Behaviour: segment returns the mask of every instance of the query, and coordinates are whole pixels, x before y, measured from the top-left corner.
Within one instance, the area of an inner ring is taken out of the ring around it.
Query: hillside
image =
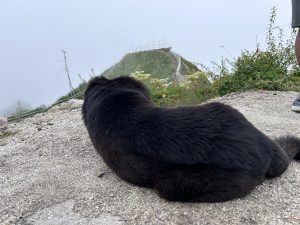
[[[158,78],[173,78],[177,68],[178,64],[178,60],[175,53],[171,52],[169,47],[162,49],[157,49],[148,51],[144,51],[133,53],[126,54],[120,61],[108,69],[104,71],[101,75],[112,78],[125,75],[129,75],[134,72],[139,71],[143,71],[146,73],[152,74],[153,77]],[[189,75],[200,70],[192,63],[185,59],[181,57],[181,66],[180,73],[184,75]]]
[[[142,224],[230,224],[234,225],[267,224],[299,224],[300,218],[300,163],[293,161],[287,171],[280,177],[266,181],[260,185],[250,194],[244,198],[222,203],[211,204],[167,202],[160,198],[151,190],[131,185],[119,179],[106,165],[94,149],[83,124],[80,109],[82,101],[78,100],[56,106],[46,113],[39,114],[18,123],[9,124],[8,130],[12,134],[7,137],[0,137],[0,225],[14,224],[18,225],[27,224],[57,224],[61,225],[82,224],[96,225],[101,224],[127,224],[131,225]],[[237,94],[232,94],[213,100],[222,102],[233,106],[241,112],[258,128],[267,135],[272,137],[287,134],[300,135],[300,114],[291,111],[291,103],[297,96],[296,92],[253,91]]]
[[[144,73],[152,74],[152,78],[156,78],[160,79],[165,78],[170,78],[174,80],[179,80],[181,81],[184,76],[192,74],[199,70],[196,65],[179,55],[175,53],[170,51],[170,48],[163,48],[152,50],[126,54],[120,61],[103,72],[100,76],[104,76],[108,78],[113,78],[126,75],[139,71],[144,71]],[[84,82],[74,89],[75,94],[77,99],[83,99],[83,93],[88,83]],[[55,104],[72,96],[70,92],[65,95],[60,97]]]

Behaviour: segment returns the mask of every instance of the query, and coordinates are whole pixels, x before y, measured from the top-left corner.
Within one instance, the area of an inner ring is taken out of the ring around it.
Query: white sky
[[[0,0],[0,112],[19,99],[35,107],[42,104],[50,104],[69,90],[66,76],[64,72],[62,49],[67,51],[68,63],[73,86],[77,86],[81,82],[77,75],[78,74],[87,79],[92,67],[98,75],[119,60],[135,46],[144,43],[165,38],[175,51],[189,60],[199,62],[209,66],[211,61],[218,61],[223,57],[238,56],[242,49],[254,50],[257,40],[265,47],[265,35],[272,6],[276,6],[278,10],[277,24],[290,33],[291,11],[291,2],[287,0],[253,0],[249,1],[235,0],[183,0],[57,0]]]

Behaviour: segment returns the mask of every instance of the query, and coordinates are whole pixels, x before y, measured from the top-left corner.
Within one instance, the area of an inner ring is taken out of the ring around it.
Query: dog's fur
[[[82,109],[83,118],[94,147],[108,165],[121,179],[139,186],[154,188],[161,197],[171,201],[208,202],[221,202],[245,196],[257,185],[265,179],[281,175],[287,168],[290,160],[294,158],[300,161],[300,139],[289,136],[282,137],[273,141],[257,129],[240,113],[230,106],[218,102],[190,107],[166,108],[158,107],[152,103],[148,89],[140,82],[130,77],[121,77],[111,80],[101,77],[96,77],[90,81],[85,94],[85,99]]]

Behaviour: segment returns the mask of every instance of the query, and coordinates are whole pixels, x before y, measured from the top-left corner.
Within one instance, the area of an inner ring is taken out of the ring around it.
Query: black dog
[[[245,196],[257,185],[267,178],[278,176],[286,170],[290,159],[294,158],[300,161],[300,140],[290,136],[282,137],[274,141],[255,128],[241,113],[229,106],[219,103],[211,103],[199,106],[190,107],[164,108],[158,107],[152,103],[148,89],[141,82],[129,77],[121,77],[111,80],[101,77],[96,77],[90,81],[85,94],[85,99],[82,109],[83,118],[94,147],[108,165],[121,179],[140,186],[154,188],[162,198],[172,201],[208,202],[221,202]]]

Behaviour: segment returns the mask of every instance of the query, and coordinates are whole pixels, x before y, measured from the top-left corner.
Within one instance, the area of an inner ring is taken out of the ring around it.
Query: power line
[[[82,91],[74,95],[56,102],[49,107],[48,107],[44,109],[37,110],[33,112],[26,112],[20,115],[14,116],[12,116],[8,118],[8,122],[12,122],[29,116],[35,115],[35,114],[48,111],[49,109],[56,105],[70,100],[71,99],[75,98],[81,95],[85,92],[85,91],[86,90]]]
[[[53,85],[53,84],[58,78],[59,77],[63,74],[64,70],[63,68],[62,71],[49,82],[47,86],[46,84],[46,87],[35,96],[30,102],[31,106],[33,104],[35,100],[41,96],[49,87]]]
[[[84,91],[78,92],[80,93],[75,94],[71,81],[69,72],[67,64],[66,51],[62,50],[61,50],[64,56],[64,60],[65,68],[48,83],[45,88],[43,88],[31,101],[30,100],[31,104],[47,90],[63,73],[65,71],[66,71],[69,83],[70,91],[71,96],[67,98],[60,101],[56,102],[51,106],[44,109],[35,110],[30,112],[20,113],[20,115],[10,117],[9,119],[9,123],[10,122],[36,114],[42,112],[46,111],[50,108],[57,104],[64,102],[77,97],[84,93]],[[18,103],[19,105],[20,110],[21,108],[20,103]]]

